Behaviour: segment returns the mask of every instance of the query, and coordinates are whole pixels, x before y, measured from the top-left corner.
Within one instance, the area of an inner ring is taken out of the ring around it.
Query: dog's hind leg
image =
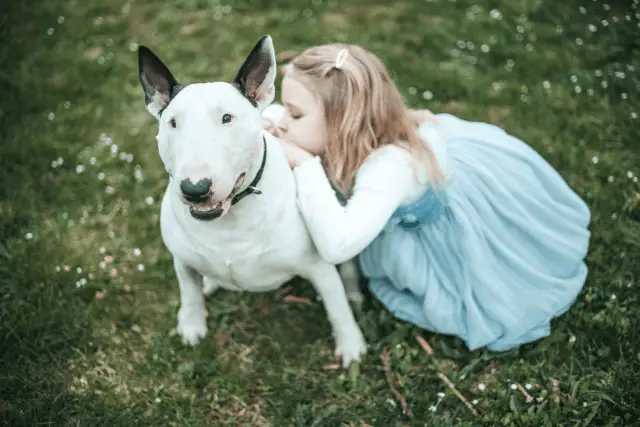
[[[338,269],[343,282],[346,294],[349,300],[357,305],[361,305],[363,301],[363,295],[360,289],[359,282],[360,274],[355,259],[351,259],[339,265]]]
[[[205,296],[208,296],[215,292],[220,286],[219,285],[215,280],[210,277],[204,276],[203,279],[203,289],[202,291]]]
[[[178,312],[178,320],[177,331],[181,336],[185,344],[196,345],[200,340],[206,336],[207,330],[206,320],[207,314],[205,307],[202,285],[202,275],[192,268],[174,258],[174,265],[180,288],[180,308]]]

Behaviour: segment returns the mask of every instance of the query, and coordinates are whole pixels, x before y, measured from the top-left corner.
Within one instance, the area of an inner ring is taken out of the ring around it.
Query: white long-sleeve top
[[[414,171],[409,152],[399,146],[388,145],[379,148],[369,154],[356,174],[352,194],[345,206],[341,205],[318,157],[309,158],[293,169],[297,188],[298,205],[314,242],[322,257],[331,263],[338,264],[351,259],[368,246],[383,229],[396,209],[402,204],[411,203],[424,192],[429,184],[425,178],[426,169],[422,168],[417,177]],[[440,166],[446,174],[446,148],[436,130],[430,127],[420,128],[420,134],[432,147]],[[272,115],[274,120],[278,118],[273,109],[262,116]]]

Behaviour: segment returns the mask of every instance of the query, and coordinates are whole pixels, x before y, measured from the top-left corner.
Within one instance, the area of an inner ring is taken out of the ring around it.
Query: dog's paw
[[[183,343],[194,346],[198,344],[201,339],[205,337],[207,333],[206,314],[202,309],[184,308],[180,308],[178,315],[178,324],[176,330],[177,332],[182,338]]]
[[[352,328],[346,328],[336,334],[336,342],[335,357],[342,359],[342,365],[345,369],[353,362],[359,362],[364,354],[366,354],[367,345],[360,329],[356,326]]]

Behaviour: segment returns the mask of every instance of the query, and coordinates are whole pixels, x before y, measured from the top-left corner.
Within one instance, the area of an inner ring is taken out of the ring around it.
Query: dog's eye
[[[229,114],[224,114],[222,117],[222,123],[225,124],[230,123],[232,120],[232,116]]]
[[[175,118],[171,118],[173,119],[170,119],[169,123],[172,128],[176,128],[176,122]]]

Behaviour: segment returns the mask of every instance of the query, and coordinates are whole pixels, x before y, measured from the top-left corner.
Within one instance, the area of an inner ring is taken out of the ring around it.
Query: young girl
[[[274,131],[280,138],[297,181],[298,203],[317,248],[326,259],[337,264],[358,256],[362,272],[369,280],[370,292],[399,318],[435,333],[457,335],[472,350],[484,347],[497,351],[508,350],[550,335],[550,320],[564,313],[574,301],[588,276],[584,259],[588,249],[590,213],[587,205],[546,161],[529,146],[494,125],[464,120],[449,114],[421,114],[407,108],[387,69],[375,55],[355,45],[332,44],[309,48],[286,65],[282,85],[282,105],[272,104],[262,115],[278,125]],[[341,205],[333,188],[337,187],[349,199]]]

